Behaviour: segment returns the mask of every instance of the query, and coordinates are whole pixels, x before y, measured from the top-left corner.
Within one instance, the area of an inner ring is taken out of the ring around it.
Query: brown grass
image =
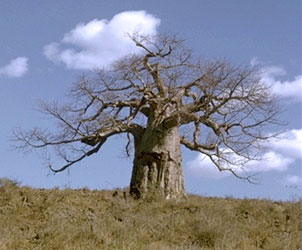
[[[124,190],[106,191],[91,191],[87,189],[73,190],[69,189],[61,190],[34,189],[27,187],[20,187],[14,182],[2,179],[0,183],[0,249],[43,249],[48,250],[61,249],[127,249],[131,250],[142,249],[158,250],[163,249],[208,249],[231,250],[235,249],[246,250],[259,249],[282,250],[296,250],[301,249],[301,201],[291,202],[274,202],[266,200],[239,200],[228,198],[208,198],[189,195],[187,199],[179,201],[171,200],[165,201],[151,197],[138,201],[131,199]]]

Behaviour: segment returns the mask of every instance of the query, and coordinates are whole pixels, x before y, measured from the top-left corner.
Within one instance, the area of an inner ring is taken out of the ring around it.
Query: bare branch
[[[54,169],[50,164],[49,166],[50,170],[55,173],[61,172],[65,170],[74,164],[82,160],[86,157],[88,157],[92,155],[93,154],[97,153],[103,144],[106,140],[106,137],[103,141],[99,142],[97,146],[89,151],[85,153],[81,156],[78,158],[74,160],[66,160],[68,163],[60,168],[58,169]]]
[[[179,135],[181,143],[191,150],[197,151],[208,157],[220,171],[228,171],[239,178],[243,178],[236,173],[236,167],[243,167],[246,162],[257,159],[255,151],[261,149],[261,142],[279,134],[271,131],[271,126],[280,125],[278,117],[280,110],[277,104],[278,100],[271,94],[270,87],[259,80],[259,75],[254,68],[237,66],[233,66],[224,60],[208,60],[193,57],[192,52],[183,46],[183,41],[178,39],[174,36],[160,35],[151,37],[135,34],[129,36],[137,47],[142,51],[138,54],[131,54],[113,63],[109,69],[98,70],[93,74],[80,77],[70,93],[70,104],[60,105],[56,103],[49,104],[45,102],[39,103],[40,111],[54,119],[57,123],[57,129],[55,133],[49,130],[35,129],[29,131],[15,130],[14,135],[20,149],[59,148],[57,155],[65,161],[65,165],[57,169],[50,168],[55,172],[60,172],[87,157],[99,151],[106,139],[117,134],[127,133],[126,151],[129,155],[130,133],[134,139],[134,148],[137,149],[142,141],[146,144],[150,143],[155,148],[153,135],[167,136],[173,129],[181,127],[187,128],[187,135]]]

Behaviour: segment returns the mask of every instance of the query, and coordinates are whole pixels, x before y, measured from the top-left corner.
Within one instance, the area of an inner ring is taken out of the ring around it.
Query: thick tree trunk
[[[171,129],[162,131],[158,130],[146,129],[146,130],[141,138],[136,138],[135,143],[135,155],[131,181],[130,188],[130,192],[134,197],[139,198],[143,197],[149,194],[153,194],[162,196],[168,199],[181,197],[185,195],[184,184],[180,146],[180,140],[177,126]]]

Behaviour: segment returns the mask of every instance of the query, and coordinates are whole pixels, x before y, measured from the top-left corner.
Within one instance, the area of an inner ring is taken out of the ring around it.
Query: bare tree
[[[190,50],[183,46],[183,42],[172,36],[145,37],[133,35],[129,37],[141,50],[140,55],[130,55],[118,61],[106,69],[96,71],[93,75],[81,77],[70,93],[73,102],[64,105],[41,103],[40,107],[42,111],[58,121],[59,126],[56,134],[36,128],[30,131],[16,130],[14,134],[18,142],[17,146],[22,149],[47,148],[54,148],[59,156],[64,159],[66,165],[56,168],[49,164],[50,169],[54,172],[61,172],[85,158],[97,153],[109,137],[126,132],[128,140],[126,151],[130,155],[130,146],[133,141],[134,155],[133,168],[130,186],[130,193],[137,198],[141,197],[152,190],[168,198],[185,195],[184,182],[180,146],[183,145],[190,150],[197,151],[209,158],[220,171],[229,171],[237,177],[251,180],[251,175],[238,175],[237,169],[245,167],[246,163],[257,158],[262,141],[268,139],[272,136],[267,127],[278,123],[276,116],[279,111],[274,97],[270,93],[270,88],[261,82],[255,69],[248,67],[235,67],[224,61],[217,60],[213,61],[194,58]]]

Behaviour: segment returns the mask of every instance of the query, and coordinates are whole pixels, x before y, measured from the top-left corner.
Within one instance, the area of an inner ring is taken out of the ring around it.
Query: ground
[[[189,195],[185,199],[177,200],[164,200],[151,196],[141,200],[134,200],[127,194],[127,190],[119,190],[103,191],[83,189],[76,190],[68,189],[63,190],[57,189],[35,189],[28,187],[22,187],[11,181],[1,180],[0,185],[0,249],[46,249],[132,249],[217,249],[232,250],[236,249],[245,250],[259,249],[282,250],[300,250],[302,234],[301,215],[301,201],[277,202],[262,200],[204,197]]]

